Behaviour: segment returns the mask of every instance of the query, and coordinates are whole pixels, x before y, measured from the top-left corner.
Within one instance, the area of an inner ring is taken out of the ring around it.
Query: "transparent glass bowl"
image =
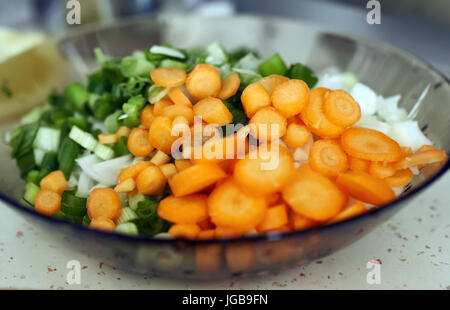
[[[219,40],[228,48],[246,46],[257,49],[266,57],[277,51],[289,62],[299,61],[307,64],[317,71],[334,65],[340,70],[353,72],[365,83],[384,96],[402,94],[400,105],[410,112],[415,107],[415,118],[428,137],[440,148],[450,153],[450,87],[449,80],[425,63],[413,56],[386,44],[364,40],[330,32],[315,26],[278,18],[247,16],[208,19],[186,15],[154,15],[105,26],[84,30],[61,39],[58,43],[67,62],[68,70],[67,80],[84,80],[87,73],[95,69],[93,49],[99,46],[108,54],[115,56],[127,55],[134,50],[147,48],[153,44],[170,43],[182,47],[204,46],[213,41]],[[408,202],[450,168],[448,163],[414,179],[397,200],[373,212],[344,222],[305,231],[280,234],[250,236],[235,240],[205,241],[192,241],[180,239],[156,239],[142,236],[136,237],[96,231],[69,222],[59,221],[39,214],[21,204],[24,184],[10,155],[10,148],[4,142],[0,147],[1,164],[0,175],[0,197],[5,203],[18,211],[36,224],[70,238],[71,242],[80,252],[95,256],[120,268],[134,272],[174,278],[216,279],[229,277],[233,274],[258,274],[308,262],[330,254],[354,242],[387,220],[400,209],[407,206]],[[18,122],[10,121],[0,123],[0,131],[3,133],[13,128]],[[429,89],[419,105],[415,105],[425,89]]]

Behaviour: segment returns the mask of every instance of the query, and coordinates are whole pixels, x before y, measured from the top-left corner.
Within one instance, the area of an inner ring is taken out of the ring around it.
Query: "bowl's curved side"
[[[202,19],[190,16],[164,16],[143,18],[71,35],[61,40],[60,45],[67,58],[74,79],[81,79],[93,69],[93,49],[99,45],[108,54],[116,56],[126,55],[136,49],[143,49],[154,44],[174,42],[182,47],[202,46],[218,39],[226,46],[232,48],[246,46],[260,50],[267,56],[276,51],[280,51],[288,62],[303,62],[318,70],[334,65],[344,71],[355,72],[362,81],[384,95],[404,94],[401,105],[410,111],[416,106],[416,118],[427,134],[440,147],[450,153],[450,136],[445,133],[450,131],[450,105],[443,105],[450,96],[450,84],[446,79],[412,56],[388,45],[360,40],[337,34],[322,31],[319,27],[277,18],[239,16],[228,19]],[[40,215],[18,203],[24,184],[13,161],[9,157],[9,148],[3,143],[0,147],[0,154],[3,158],[0,179],[0,198],[23,212],[29,219],[67,236],[68,240],[83,252],[99,256],[118,267],[140,273],[154,273],[170,277],[211,278],[222,278],[235,273],[254,273],[280,268],[296,263],[305,263],[336,251],[362,237],[407,205],[408,200],[425,188],[450,167],[449,162],[435,175],[426,180],[417,178],[405,195],[398,200],[376,211],[352,220],[302,232],[295,232],[282,235],[254,236],[232,241],[228,240],[209,242],[178,240],[162,240],[105,233],[91,230],[72,223],[59,221]],[[416,105],[417,100],[426,87],[428,91],[421,105]],[[0,125],[1,132],[12,128],[13,123]]]

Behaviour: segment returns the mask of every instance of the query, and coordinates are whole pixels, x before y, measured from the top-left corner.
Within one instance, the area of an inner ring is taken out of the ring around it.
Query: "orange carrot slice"
[[[235,95],[237,92],[239,88],[240,84],[240,79],[238,74],[236,73],[232,73],[226,77],[223,82],[222,88],[218,96],[219,99],[225,100]]]
[[[192,108],[192,104],[190,100],[182,90],[178,87],[173,87],[168,93],[168,97],[172,100],[174,104],[179,105],[181,105]]]
[[[297,231],[309,229],[320,225],[320,223],[304,216],[297,213],[291,211],[289,215],[289,221],[290,225],[293,229]]]
[[[233,116],[223,102],[219,99],[211,97],[208,97],[201,100],[195,104],[193,109],[196,116],[200,116],[204,121],[211,124],[215,124],[219,126],[223,126],[232,122]]]
[[[332,181],[319,173],[306,169],[300,169],[297,170],[293,180],[283,189],[283,198],[291,207],[295,212],[316,221],[325,221],[335,216],[340,212],[347,202],[347,198]]]
[[[147,129],[137,127],[132,130],[128,138],[127,143],[127,147],[132,154],[137,157],[145,157],[149,155],[154,149],[149,140],[149,133]]]
[[[152,163],[151,163],[147,161],[143,161],[122,169],[119,174],[118,178],[118,182],[119,184],[130,178],[135,179],[140,172],[146,168],[152,166]]]
[[[351,126],[360,120],[361,116],[361,112],[359,104],[354,100],[352,96],[345,91],[341,90],[334,90],[327,93],[323,105],[323,110],[326,117],[333,123],[341,127],[347,127]]]
[[[257,231],[261,232],[273,230],[282,226],[288,223],[287,208],[285,204],[279,204],[268,209],[264,218],[256,227]]]
[[[166,98],[162,98],[162,99],[156,102],[153,106],[153,115],[154,117],[163,115],[162,114],[162,112],[165,108],[174,104],[170,99]]]
[[[195,224],[175,224],[170,227],[168,233],[175,237],[180,237],[190,239],[196,239],[196,238],[200,232],[200,228]]]
[[[368,211],[367,207],[360,201],[358,201],[353,204],[349,206],[342,211],[335,217],[328,222],[326,223],[329,224],[344,221],[348,219],[356,217],[368,212]]]
[[[171,154],[171,149],[173,142],[175,142],[178,137],[172,135],[172,121],[169,117],[163,116],[158,116],[154,118],[154,119],[150,127],[148,137],[151,145],[157,149],[167,154]]]
[[[222,87],[222,83],[219,71],[213,66],[208,64],[198,64],[190,73],[186,81],[186,87],[190,95],[199,100],[210,96],[215,97],[220,93]]]
[[[413,177],[413,172],[409,169],[405,169],[397,171],[394,175],[393,175],[384,179],[385,182],[391,187],[401,187],[405,186],[409,183],[410,183]]]
[[[96,188],[92,190],[87,200],[87,212],[90,219],[102,217],[108,218],[112,220],[116,220],[120,216],[121,212],[121,201],[119,196],[113,189],[109,188]]]
[[[280,139],[285,135],[287,128],[287,121],[285,117],[281,114],[273,107],[265,107],[258,110],[253,116],[250,120],[249,124],[251,125],[251,134],[255,137],[260,141],[267,142],[274,140]]]
[[[140,120],[141,124],[148,128],[150,127],[152,122],[154,118],[154,116],[153,112],[154,106],[150,104],[147,104],[142,111],[140,116]]]
[[[395,166],[398,170],[405,169],[420,165],[425,165],[443,161],[448,157],[445,151],[439,150],[429,150],[427,151],[418,152],[403,159],[396,163]]]
[[[402,155],[401,149],[397,142],[381,132],[375,130],[364,128],[353,127],[345,130],[341,137],[341,143],[343,148],[346,153],[354,157],[372,161],[394,162],[399,160]]]
[[[287,128],[286,134],[283,136],[283,140],[286,144],[288,146],[294,148],[302,147],[304,145],[308,142],[311,136],[311,133],[309,129],[304,125],[296,123],[290,123]],[[289,119],[288,122],[289,124]]]
[[[262,85],[258,83],[254,83],[247,86],[244,90],[241,96],[241,100],[244,109],[248,117],[252,117],[261,108],[270,106],[271,102],[270,101],[270,95]]]
[[[253,196],[241,190],[233,179],[229,179],[218,185],[208,197],[208,211],[213,223],[218,226],[235,227],[240,229],[244,228],[250,230],[263,220],[266,213],[267,207],[264,197],[259,197]]]
[[[337,185],[354,198],[370,204],[379,205],[384,205],[396,199],[396,195],[387,182],[382,179],[377,178],[369,174],[362,172],[351,171],[339,175],[337,179]]]
[[[57,193],[53,191],[47,190],[41,190],[36,197],[35,202],[35,207],[36,211],[42,214],[50,216],[51,215],[58,213],[61,207],[61,196]]]
[[[158,166],[151,165],[140,172],[136,179],[136,186],[140,194],[147,195],[151,195],[159,193],[163,191],[167,183],[167,179]]]
[[[296,115],[300,113],[308,102],[309,98],[309,93],[310,91],[308,85],[303,81],[294,79],[281,84],[275,88],[271,96],[271,100],[274,107],[279,111],[286,117],[291,117]]]
[[[43,178],[40,182],[40,186],[42,191],[48,191],[46,190],[52,191],[60,195],[66,190],[68,189],[68,185],[63,173],[59,170],[52,172]]]
[[[271,95],[277,86],[278,86],[290,80],[289,79],[289,78],[280,75],[274,74],[265,77],[258,81],[258,83],[262,85],[265,88],[269,95]]]
[[[176,87],[182,85],[186,80],[187,74],[183,69],[177,68],[173,68],[165,67],[163,68],[158,68],[150,72],[151,79],[157,86],[168,87]]]
[[[198,223],[207,219],[208,218],[207,211],[207,196],[205,195],[198,194],[189,196],[179,197],[169,196],[164,199],[160,201],[157,212],[160,217],[174,223],[187,224],[191,224]]]
[[[393,176],[397,171],[396,167],[391,163],[383,162],[371,162],[369,168],[369,174],[381,179]]]
[[[340,144],[333,140],[322,139],[315,142],[311,148],[309,156],[309,163],[311,168],[316,171],[328,177],[336,177],[340,173],[346,171],[348,166],[347,157],[340,145]]]
[[[103,231],[108,232],[113,232],[116,226],[114,222],[111,219],[103,217],[98,217],[100,218],[96,218],[92,219],[89,225],[89,228]]]

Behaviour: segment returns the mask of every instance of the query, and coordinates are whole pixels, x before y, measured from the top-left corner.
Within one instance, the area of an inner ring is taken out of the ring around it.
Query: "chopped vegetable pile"
[[[169,45],[152,47],[123,58],[110,58],[99,49],[93,51],[102,68],[89,76],[87,85],[77,83],[69,84],[63,94],[51,94],[47,105],[33,110],[10,135],[12,154],[26,183],[24,199],[42,214],[86,225],[93,229],[129,234],[162,235],[167,232],[172,236],[194,239],[232,238],[255,232],[264,233],[300,230],[345,220],[369,211],[370,207],[383,205],[397,198],[395,189],[408,185],[417,169],[432,164],[441,164],[447,160],[446,152],[436,149],[420,130],[416,122],[408,119],[406,112],[398,107],[399,96],[384,99],[350,73],[326,72],[319,78],[305,65],[297,63],[288,66],[278,53],[265,60],[256,52],[246,49],[229,52],[219,43],[213,43],[205,49],[182,50]],[[229,125],[239,125],[229,132]],[[244,147],[236,152],[238,144]],[[276,153],[276,163],[271,162]]]

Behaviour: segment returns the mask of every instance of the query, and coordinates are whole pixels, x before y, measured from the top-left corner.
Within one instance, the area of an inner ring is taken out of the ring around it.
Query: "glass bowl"
[[[154,15],[120,22],[111,25],[86,29],[63,38],[57,42],[66,60],[67,70],[67,80],[83,80],[86,74],[95,69],[93,49],[99,46],[108,54],[115,56],[127,55],[136,49],[144,49],[154,44],[169,43],[182,47],[203,46],[219,39],[228,49],[246,46],[260,50],[264,56],[269,56],[278,50],[288,62],[301,61],[317,71],[332,66],[344,71],[354,72],[362,81],[384,96],[402,94],[401,106],[410,111],[428,137],[440,148],[450,154],[450,87],[449,80],[421,60],[407,53],[386,44],[334,33],[317,26],[283,19],[242,15],[229,18],[204,18],[186,15]],[[24,185],[6,143],[1,143],[0,148],[1,163],[0,178],[0,198],[8,205],[37,225],[41,225],[54,232],[68,237],[78,250],[128,271],[172,278],[221,279],[237,274],[253,275],[283,269],[295,264],[304,264],[335,252],[356,241],[386,221],[397,212],[408,205],[408,201],[431,184],[449,169],[449,163],[414,178],[397,200],[372,212],[359,217],[331,225],[303,231],[280,234],[247,236],[237,240],[195,241],[180,239],[158,239],[142,236],[129,236],[91,230],[80,225],[54,219],[37,213],[21,202]],[[0,123],[0,130],[3,134],[17,125],[17,121],[9,120]]]

